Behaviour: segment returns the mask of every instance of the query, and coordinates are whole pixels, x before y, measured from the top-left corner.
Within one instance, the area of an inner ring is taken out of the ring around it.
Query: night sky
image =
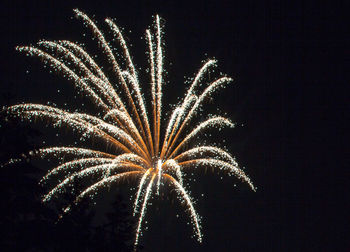
[[[119,26],[125,28],[127,42],[133,44],[130,49],[137,66],[143,69],[147,67],[145,39],[140,40],[152,21],[152,15],[158,14],[164,19],[165,43],[165,66],[167,70],[165,92],[165,110],[178,101],[185,91],[184,76],[192,77],[201,66],[201,62],[209,57],[215,57],[218,61],[218,70],[234,78],[234,83],[214,96],[216,100],[204,107],[212,111],[218,107],[239,126],[214,135],[214,141],[225,145],[252,179],[258,189],[256,193],[252,192],[247,185],[234,178],[215,172],[195,172],[196,181],[191,182],[189,190],[196,201],[195,208],[202,218],[203,244],[199,245],[192,235],[192,228],[185,223],[190,221],[174,197],[164,198],[163,202],[156,200],[146,216],[148,229],[141,239],[142,251],[350,251],[349,235],[348,196],[349,172],[342,174],[350,155],[340,150],[348,143],[345,136],[345,119],[349,118],[348,83],[345,79],[345,63],[349,63],[349,50],[345,54],[349,39],[345,19],[340,10],[345,9],[345,3],[320,4],[315,1],[219,1],[45,1],[6,1],[1,8],[1,106],[23,102],[44,103],[51,101],[64,108],[75,108],[86,102],[79,98],[74,99],[74,91],[69,81],[58,75],[49,73],[38,59],[26,57],[14,50],[15,46],[33,44],[41,39],[82,41],[89,45],[96,42],[89,39],[90,33],[74,15],[72,9],[78,8],[94,18],[102,28],[106,28],[103,21],[107,17],[114,17]],[[64,144],[70,139],[62,134],[60,139],[55,138],[52,131],[39,128],[42,135],[32,138],[33,143],[51,142]],[[36,233],[40,233],[39,227],[32,226]],[[140,76],[146,76],[145,72],[139,71]],[[4,200],[2,209],[9,204]],[[149,88],[145,83],[143,90]],[[14,239],[18,244],[23,241]],[[3,224],[2,231],[7,229]]]

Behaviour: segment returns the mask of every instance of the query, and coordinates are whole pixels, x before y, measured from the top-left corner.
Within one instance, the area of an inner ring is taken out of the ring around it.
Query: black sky
[[[73,19],[72,8],[78,8],[92,16],[102,25],[105,17],[113,17],[122,28],[133,31],[127,37],[137,65],[143,69],[146,65],[144,40],[139,40],[152,20],[152,15],[158,13],[165,21],[165,52],[168,84],[165,88],[167,103],[175,103],[184,90],[183,76],[191,77],[200,66],[201,61],[211,56],[219,60],[219,70],[233,77],[235,82],[216,96],[216,102],[208,106],[217,106],[236,122],[245,125],[216,136],[226,140],[226,146],[236,157],[258,187],[257,193],[250,192],[247,186],[230,177],[220,179],[220,175],[208,172],[191,184],[192,196],[197,199],[196,208],[203,219],[204,244],[200,245],[191,236],[191,229],[185,224],[188,220],[182,216],[180,221],[169,213],[162,212],[162,208],[168,211],[173,205],[159,204],[160,210],[150,210],[148,217],[149,228],[143,239],[144,251],[349,251],[349,219],[347,211],[349,204],[346,187],[349,181],[349,173],[342,173],[348,155],[340,150],[346,145],[346,126],[341,122],[348,117],[348,83],[345,79],[345,67],[349,60],[349,50],[345,50],[349,42],[345,19],[341,13],[346,1],[322,5],[316,1],[102,1],[29,1],[25,3],[18,1],[7,1],[1,8],[2,55],[1,92],[15,94],[12,104],[23,101],[44,103],[49,100],[61,104],[71,101],[72,94],[66,95],[64,91],[71,92],[68,80],[47,72],[38,60],[21,55],[14,50],[14,46],[33,44],[40,39],[58,39],[81,40],[83,33],[89,34],[79,20]],[[63,89],[58,95],[57,88]]]

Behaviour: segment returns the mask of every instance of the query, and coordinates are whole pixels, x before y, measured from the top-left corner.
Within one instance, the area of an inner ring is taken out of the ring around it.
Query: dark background
[[[348,194],[349,172],[344,169],[350,153],[342,151],[347,144],[345,121],[348,117],[348,85],[345,66],[349,61],[349,35],[344,13],[345,1],[333,2],[328,4],[317,1],[88,1],[77,3],[73,1],[29,1],[25,3],[18,1],[7,1],[1,6],[1,105],[10,105],[22,102],[44,103],[51,101],[73,109],[81,105],[79,98],[75,99],[69,81],[44,69],[40,60],[23,56],[14,50],[14,46],[33,44],[40,39],[62,39],[85,41],[81,34],[86,33],[85,43],[94,44],[87,38],[91,35],[79,20],[72,19],[72,8],[78,8],[94,18],[104,30],[104,17],[115,17],[118,25],[125,28],[128,42],[133,44],[131,51],[138,66],[144,69],[147,64],[144,52],[147,48],[141,37],[152,21],[152,15],[158,13],[165,21],[165,68],[168,70],[165,103],[176,103],[185,90],[183,75],[191,78],[205,58],[214,57],[219,61],[218,70],[233,77],[236,81],[215,97],[217,102],[207,106],[217,106],[239,125],[236,129],[224,131],[224,135],[214,135],[219,142],[225,139],[225,144],[250,176],[258,188],[256,194],[235,178],[210,173],[196,173],[197,181],[191,183],[190,193],[196,200],[196,208],[202,219],[204,242],[200,245],[192,237],[192,228],[186,224],[189,220],[175,199],[156,200],[146,216],[149,228],[141,239],[144,251],[350,251],[349,234],[349,199]],[[31,191],[36,198],[41,191],[35,186],[41,175],[22,175],[23,167],[16,171],[5,171],[2,177],[2,247],[7,250],[36,251],[61,251],[65,250],[86,251],[87,246],[93,251],[103,247],[104,238],[98,243],[84,246],[78,242],[89,235],[73,240],[74,235],[87,230],[75,217],[58,226],[51,223],[44,228],[35,222],[42,210],[39,205],[32,206],[25,204]],[[56,140],[48,129],[32,129],[15,122],[11,124],[2,122],[1,150],[3,159],[36,146],[41,146],[43,141],[65,144],[66,136]],[[124,216],[116,225],[128,217],[131,208],[128,194],[124,192],[123,209],[115,210],[116,216]],[[126,241],[134,238],[133,230],[126,229]],[[102,216],[92,218],[95,225],[105,221]],[[75,243],[71,247],[63,248],[55,243]],[[111,206],[101,206],[100,211],[105,212]],[[117,252],[124,244],[112,249]],[[98,207],[92,207],[94,212],[99,212]],[[25,165],[34,170],[35,165]],[[83,217],[82,223],[90,223]],[[25,216],[26,211],[32,216]],[[127,222],[132,226],[133,220]]]

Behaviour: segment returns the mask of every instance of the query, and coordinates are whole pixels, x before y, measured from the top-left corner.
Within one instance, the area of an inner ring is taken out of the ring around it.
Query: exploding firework
[[[54,127],[66,127],[71,129],[83,139],[98,139],[109,146],[108,151],[104,151],[81,147],[58,146],[42,148],[30,154],[42,158],[54,157],[60,160],[60,165],[52,169],[42,178],[41,182],[60,174],[64,177],[43,197],[43,203],[48,201],[63,191],[77,179],[99,177],[77,194],[75,200],[65,207],[64,213],[68,212],[74,204],[78,204],[82,199],[94,196],[103,188],[116,183],[124,178],[135,177],[139,180],[133,205],[133,213],[138,219],[134,244],[136,249],[141,232],[143,221],[149,200],[159,194],[162,185],[166,184],[174,188],[181,202],[187,207],[197,239],[202,242],[200,219],[194,208],[192,199],[184,186],[184,175],[189,168],[213,167],[225,171],[230,175],[234,175],[247,183],[254,191],[255,188],[247,175],[241,170],[233,157],[223,149],[210,145],[197,145],[191,147],[190,142],[201,133],[209,128],[233,127],[234,125],[229,119],[219,116],[212,116],[193,127],[193,119],[200,112],[203,102],[217,90],[227,85],[233,80],[226,76],[222,76],[211,82],[206,81],[205,75],[216,66],[217,61],[213,59],[207,60],[197,73],[180,104],[176,106],[170,111],[167,125],[162,125],[162,99],[164,80],[162,31],[161,21],[158,14],[151,29],[147,29],[145,37],[148,43],[149,67],[151,91],[151,101],[148,108],[142,93],[138,76],[122,32],[109,17],[105,20],[118,43],[122,53],[117,56],[114,49],[94,21],[82,12],[75,9],[76,17],[82,19],[87,27],[89,27],[112,68],[112,72],[117,81],[113,81],[102,69],[92,56],[90,56],[80,44],[68,41],[41,41],[35,46],[18,46],[17,50],[31,56],[39,57],[56,72],[60,72],[74,83],[75,87],[89,98],[99,111],[97,115],[66,111],[52,106],[37,104],[22,104],[12,106],[6,109],[10,114],[31,121],[38,118],[46,120]],[[199,93],[197,89],[207,83],[206,87]],[[117,87],[121,87],[122,92],[116,91]],[[67,155],[74,158],[67,160]]]

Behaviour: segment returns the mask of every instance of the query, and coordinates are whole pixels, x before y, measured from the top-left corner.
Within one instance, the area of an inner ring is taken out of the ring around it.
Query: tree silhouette
[[[7,119],[6,114],[2,110],[0,121],[0,164],[4,164],[11,158],[21,158],[21,162],[11,165],[7,165],[1,168],[0,184],[1,212],[0,223],[1,227],[0,236],[0,243],[1,251],[131,251],[133,247],[135,221],[130,214],[122,196],[115,197],[111,211],[106,214],[106,221],[93,224],[95,213],[89,201],[82,201],[78,206],[73,206],[71,211],[61,219],[57,218],[62,212],[62,207],[72,201],[76,195],[72,194],[69,187],[54,203],[43,204],[40,197],[49,189],[39,185],[38,182],[44,173],[43,169],[32,164],[30,155],[26,155],[29,151],[41,147],[32,140],[38,138],[42,133],[24,124],[18,119]],[[10,104],[9,100],[14,97],[7,93],[2,101],[6,104]],[[85,181],[75,181],[74,188],[78,191]]]
[[[132,251],[135,237],[134,235],[136,224],[136,219],[131,216],[131,213],[125,201],[121,195],[117,194],[110,210],[110,211],[106,213],[107,220],[103,223],[97,226],[94,231],[93,240],[93,247],[97,249],[92,251]],[[141,245],[137,248],[141,249]]]

